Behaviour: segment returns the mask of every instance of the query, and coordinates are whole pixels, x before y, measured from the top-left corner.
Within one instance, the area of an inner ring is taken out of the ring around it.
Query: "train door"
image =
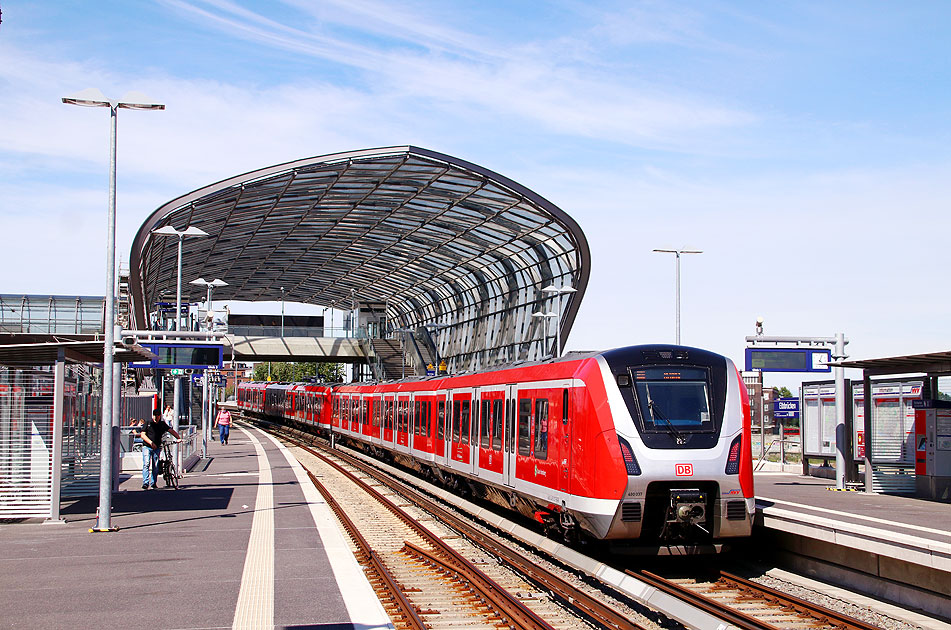
[[[467,472],[472,470],[471,446],[470,441],[472,406],[472,389],[455,390],[452,395],[452,406],[450,439],[451,443],[450,456],[450,463],[454,468]]]
[[[391,446],[394,442],[394,396],[390,395],[384,395],[383,399],[382,420],[382,441],[384,445]]]
[[[503,444],[504,470],[503,476],[505,485],[514,487],[516,478],[515,470],[516,466],[516,386],[512,385],[507,385],[505,393],[505,399],[504,420],[505,428]]]
[[[570,458],[571,433],[573,429],[573,419],[570,413],[570,397],[568,388],[561,389],[562,397],[560,408],[561,426],[560,455],[561,459],[560,466],[560,478],[559,489],[564,492],[569,492],[570,472],[571,463]]]
[[[361,434],[366,438],[372,435],[371,411],[372,413],[371,402],[371,396],[366,394],[361,396],[360,416],[361,428]]]
[[[375,444],[380,443],[381,439],[382,411],[382,396],[378,394],[371,397],[371,403],[372,407],[371,412],[372,419],[371,442]]]
[[[409,451],[410,418],[411,410],[411,398],[409,394],[397,396],[396,405],[397,406],[396,415],[397,424],[396,429],[396,444],[395,448],[399,451],[405,452]]]
[[[435,460],[437,464],[446,465],[448,460],[447,456],[449,451],[448,444],[448,439],[449,413],[452,405],[447,404],[447,396],[443,394],[435,397],[436,419],[434,444]]]
[[[503,471],[503,442],[505,393],[504,389],[495,389],[491,390],[481,390],[479,394],[479,417],[477,450],[478,454],[478,470],[495,473],[501,475]]]

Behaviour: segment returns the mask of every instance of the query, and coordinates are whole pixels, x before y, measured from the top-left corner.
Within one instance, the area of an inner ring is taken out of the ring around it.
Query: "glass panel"
[[[530,423],[532,404],[531,399],[520,399],[518,405],[518,455],[530,456],[531,442]]]
[[[536,399],[535,404],[534,446],[534,455],[536,459],[547,460],[548,434],[548,399]]]
[[[659,430],[672,432],[712,430],[713,426],[709,405],[708,373],[705,369],[697,368],[667,367],[654,367],[635,370],[633,374],[635,390],[642,421],[647,430]]]

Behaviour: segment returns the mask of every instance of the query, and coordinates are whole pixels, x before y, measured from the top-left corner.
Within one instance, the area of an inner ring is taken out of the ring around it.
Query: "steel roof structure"
[[[509,361],[540,358],[552,351],[556,335],[545,317],[532,317],[532,312],[558,312],[562,339],[568,336],[589,278],[590,255],[584,233],[570,216],[540,195],[499,174],[459,158],[412,146],[399,146],[333,154],[276,165],[215,183],[166,203],[150,215],[135,236],[130,259],[134,327],[148,326],[147,307],[176,285],[177,238],[154,238],[151,231],[169,225],[179,230],[195,225],[211,236],[183,240],[182,301],[202,300],[205,290],[188,284],[194,278],[221,278],[230,284],[215,290],[215,301],[232,299],[267,301],[285,300],[346,309],[355,303],[384,303],[390,329],[437,324],[447,327],[436,336],[441,355],[458,371]],[[542,288],[573,286],[575,293],[542,292]]]

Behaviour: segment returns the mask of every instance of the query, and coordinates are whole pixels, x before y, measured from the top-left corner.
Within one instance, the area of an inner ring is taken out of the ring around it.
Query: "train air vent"
[[[641,521],[642,507],[640,503],[623,503],[621,511],[621,520],[624,522],[637,522]]]
[[[746,502],[742,500],[733,500],[727,502],[727,520],[745,520],[747,515],[746,508]]]

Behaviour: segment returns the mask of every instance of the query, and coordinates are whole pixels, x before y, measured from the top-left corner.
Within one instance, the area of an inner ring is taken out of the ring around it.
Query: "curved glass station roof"
[[[180,231],[192,225],[207,232],[209,237],[183,239],[182,302],[204,300],[205,289],[188,283],[195,278],[221,278],[229,284],[214,290],[214,300],[279,301],[284,300],[350,309],[352,297],[359,304],[384,304],[388,328],[417,328],[431,323],[442,329],[435,336],[441,354],[456,371],[523,359],[539,359],[553,352],[556,320],[565,340],[588,282],[590,255],[582,230],[564,211],[534,192],[486,168],[443,154],[411,146],[354,151],[299,160],[240,175],[199,189],[162,205],[144,222],[134,241],[130,259],[134,328],[147,328],[147,310],[166,290],[175,295],[178,238],[152,236],[151,231],[169,225]],[[542,292],[542,288],[574,287],[575,292]],[[531,317],[534,312],[548,313],[550,317]]]

